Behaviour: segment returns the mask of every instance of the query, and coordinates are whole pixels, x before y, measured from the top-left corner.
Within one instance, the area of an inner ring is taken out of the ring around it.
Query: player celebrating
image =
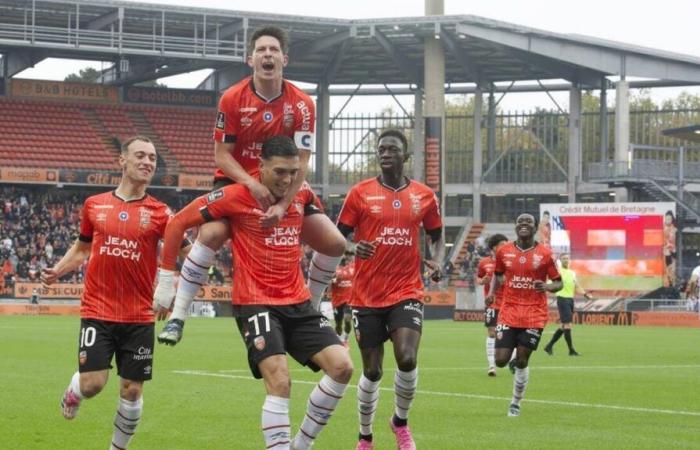
[[[354,261],[350,261],[346,258],[343,258],[340,263],[330,287],[331,289],[331,298],[335,322],[335,329],[344,345],[348,346],[348,336],[351,329],[351,309],[348,304],[352,295],[352,283],[355,273],[355,265]]]
[[[520,416],[520,406],[529,378],[528,364],[531,353],[536,350],[548,317],[547,298],[545,292],[556,292],[562,288],[561,278],[550,249],[534,240],[535,229],[535,218],[529,214],[522,214],[517,218],[515,228],[517,239],[500,247],[496,253],[495,274],[492,290],[487,301],[492,304],[495,294],[503,286],[503,302],[500,310],[496,332],[496,352],[495,359],[497,367],[504,367],[511,359],[513,349],[517,349],[516,357],[510,363],[515,376],[512,401],[509,408],[508,416]],[[544,283],[548,278],[553,281],[548,284]]]
[[[266,27],[253,32],[248,47],[248,64],[253,70],[253,74],[227,89],[221,97],[214,132],[216,169],[214,190],[232,183],[242,184],[248,188],[261,209],[266,213],[259,218],[262,226],[274,226],[280,221],[304,181],[310,155],[313,150],[315,113],[314,103],[307,94],[283,78],[283,69],[288,63],[289,38],[281,28]],[[174,272],[160,271],[155,301],[160,305],[169,307],[175,294],[175,304],[170,319],[158,337],[159,342],[174,345],[181,339],[187,312],[196,294],[208,279],[208,269],[214,262],[215,253],[229,237],[229,228],[225,221],[213,221],[203,225],[190,253],[182,266],[176,295],[174,287]],[[346,241],[324,214],[315,214],[304,219],[302,239],[320,254],[314,255],[310,275],[310,285],[315,303],[319,301],[323,292],[332,278],[343,251],[334,251]],[[285,135],[293,139],[300,151],[300,172],[283,198],[277,199],[258,178],[259,157],[263,141],[274,135]]]
[[[79,237],[70,249],[54,267],[44,269],[41,278],[44,285],[51,285],[64,275],[80,267],[86,258],[90,257],[85,278],[85,288],[81,301],[81,321],[78,358],[79,366],[63,396],[61,406],[65,419],[74,419],[82,400],[93,397],[102,391],[108,379],[111,359],[115,356],[120,382],[119,404],[114,422],[114,431],[110,449],[117,450],[127,448],[140,420],[143,407],[142,393],[144,381],[152,378],[154,331],[154,317],[152,307],[153,286],[157,267],[157,245],[164,232],[170,213],[169,207],[146,194],[146,189],[156,171],[156,149],[147,137],[137,136],[123,142],[119,159],[122,170],[122,179],[116,190],[89,197],[83,205]],[[181,238],[175,245],[176,254]]]
[[[198,198],[173,217],[166,230],[162,267],[174,271],[177,238],[188,228],[223,218],[227,219],[231,228],[234,269],[232,292],[233,307],[238,327],[248,350],[248,360],[253,376],[264,379],[267,396],[262,409],[262,426],[266,448],[290,449],[289,399],[291,382],[285,353],[289,353],[295,360],[315,370],[323,369],[325,374],[310,395],[304,419],[291,447],[298,450],[309,449],[318,434],[326,424],[344,393],[352,374],[353,368],[348,352],[341,344],[330,323],[309,301],[309,290],[305,285],[299,261],[301,256],[300,236],[304,218],[320,212],[315,195],[307,184],[297,191],[281,222],[275,226],[261,227],[259,221],[264,215],[251,191],[241,184],[233,184]],[[265,141],[262,145],[259,180],[276,198],[283,198],[294,186],[294,180],[301,173],[299,153],[293,141],[285,136],[275,136]]]
[[[486,352],[489,368],[487,372],[488,376],[496,376],[495,357],[495,345],[496,327],[498,319],[498,312],[502,302],[502,287],[499,292],[495,293],[493,303],[486,305],[485,316],[485,326],[487,327]],[[494,234],[488,238],[487,245],[491,253],[480,260],[477,271],[477,284],[484,286],[484,298],[488,300],[495,265],[495,261],[493,257],[499,248],[508,242],[507,237],[502,234]]]
[[[385,341],[391,338],[398,368],[394,378],[395,400],[395,413],[390,422],[400,450],[416,449],[407,423],[409,410],[417,387],[417,356],[422,329],[423,309],[423,285],[420,272],[421,262],[419,238],[419,228],[422,223],[431,242],[430,248],[433,261],[425,260],[429,274],[438,281],[444,249],[442,238],[442,225],[437,198],[430,188],[404,176],[404,164],[409,157],[406,138],[399,130],[386,130],[380,134],[377,149],[381,172],[378,177],[363,181],[352,187],[347,196],[338,220],[338,227],[346,237],[354,230],[356,243],[356,262],[352,301],[356,338],[362,355],[363,373],[358,384],[358,405],[360,424],[360,434],[357,450],[373,449],[372,426],[378,400]]]

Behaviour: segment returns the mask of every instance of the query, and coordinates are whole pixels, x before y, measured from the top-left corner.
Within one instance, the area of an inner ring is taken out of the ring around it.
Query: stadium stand
[[[138,134],[146,135],[154,141],[168,171],[210,175],[214,170],[211,133],[214,116],[214,110],[195,108],[161,108],[122,104],[116,105],[7,99],[0,99],[0,132],[4,138],[0,142],[0,165],[30,167],[103,170],[115,170],[119,146],[125,138]]]
[[[78,104],[0,99],[0,134],[4,137],[0,142],[0,165],[7,166],[83,169],[114,169],[116,154],[107,149],[81,112]]]

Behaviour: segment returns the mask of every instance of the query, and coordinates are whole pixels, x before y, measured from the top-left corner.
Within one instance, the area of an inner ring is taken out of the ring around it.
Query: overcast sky
[[[652,3],[599,0],[578,1],[564,0],[445,0],[445,14],[469,14],[555,32],[581,34],[700,57],[700,41],[697,37],[700,2],[687,0],[668,0]],[[424,15],[424,0],[305,0],[294,2],[287,0],[271,0],[248,2],[225,0],[154,0],[144,3],[206,7],[221,9],[350,19],[417,16]],[[84,63],[67,64],[64,60],[60,65],[48,60],[22,73],[22,77],[58,79],[83,67]],[[553,107],[552,103],[542,94],[509,94],[500,105],[505,109],[529,109],[536,106]],[[392,103],[391,98],[353,100],[346,111],[356,112],[379,109]],[[164,81],[171,87],[194,87],[203,77],[202,73],[168,78]],[[676,96],[682,89],[656,89],[652,94],[656,100]],[[346,99],[334,98],[331,109],[339,108]],[[555,97],[565,106],[568,94],[563,93]],[[412,109],[410,98],[402,98],[403,104]],[[695,93],[700,93],[700,88],[684,88]]]

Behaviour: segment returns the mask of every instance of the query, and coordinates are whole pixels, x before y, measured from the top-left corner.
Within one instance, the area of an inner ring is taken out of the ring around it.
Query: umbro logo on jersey
[[[118,215],[120,221],[127,221],[129,217],[128,213],[125,211],[123,211],[119,213],[119,217]]]

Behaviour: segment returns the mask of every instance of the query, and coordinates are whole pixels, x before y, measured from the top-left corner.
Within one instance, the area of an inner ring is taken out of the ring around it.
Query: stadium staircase
[[[661,183],[653,179],[647,179],[646,182],[640,185],[640,189],[658,201],[674,201],[679,207],[677,211],[677,222],[684,227],[692,227],[700,225],[700,198],[686,190],[682,190],[682,200],[678,194],[677,187]]]
[[[212,131],[216,113],[212,110],[147,108],[142,111],[145,118],[157,134],[161,136],[165,145],[175,157],[185,172],[195,174],[203,174],[210,175],[214,172],[215,166],[212,137]]]
[[[99,137],[105,148],[118,154],[118,148],[116,144],[114,136],[112,136],[94,109],[88,108],[81,108],[80,110],[83,115]]]
[[[447,259],[453,263],[454,269],[450,277],[449,285],[456,285],[460,284],[460,267],[468,252],[468,247],[470,243],[473,244],[481,235],[485,226],[483,223],[467,223],[464,227],[451,254]]]
[[[138,134],[147,136],[152,140],[165,166],[165,172],[169,174],[180,173],[180,165],[176,158],[172,153],[163,140],[160,135],[157,134],[147,119],[142,111],[134,110],[126,110],[126,114],[130,119],[134,126]]]

